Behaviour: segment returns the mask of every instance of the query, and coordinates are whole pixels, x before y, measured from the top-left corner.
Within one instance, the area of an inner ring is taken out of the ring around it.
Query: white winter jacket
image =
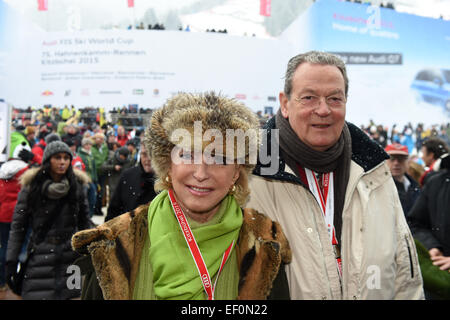
[[[247,207],[255,208],[281,224],[292,248],[292,263],[286,267],[291,299],[424,299],[421,273],[414,242],[404,216],[398,194],[388,166],[385,162],[386,156],[384,151],[355,126],[348,123],[352,139],[352,158],[342,217],[342,229],[340,242],[342,262],[342,286],[339,277],[335,256],[320,207],[313,195],[301,182],[283,160],[279,158],[279,172],[270,176],[262,176],[258,165],[250,179],[251,196]],[[267,128],[274,128],[274,121],[268,121]]]

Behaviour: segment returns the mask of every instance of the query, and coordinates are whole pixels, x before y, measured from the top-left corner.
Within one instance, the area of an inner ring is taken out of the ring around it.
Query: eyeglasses
[[[310,108],[318,106],[320,103],[322,96],[318,96],[309,94],[305,95],[303,95],[294,99],[296,101],[297,101],[304,106]],[[323,97],[325,98],[325,103],[331,108],[339,108],[345,105],[346,101],[346,99],[343,95],[337,94],[336,95],[332,95],[327,97]]]

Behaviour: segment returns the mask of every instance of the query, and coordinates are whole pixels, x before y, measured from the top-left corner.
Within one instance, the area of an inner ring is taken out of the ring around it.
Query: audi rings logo
[[[211,285],[210,280],[209,282],[208,276],[207,274],[203,274],[202,277],[202,281],[205,288],[209,288]]]

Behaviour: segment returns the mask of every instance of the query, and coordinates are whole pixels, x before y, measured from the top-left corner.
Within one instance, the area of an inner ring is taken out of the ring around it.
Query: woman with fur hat
[[[87,255],[78,263],[85,266],[86,279],[83,288],[82,298],[93,299],[174,299],[178,300],[235,299],[265,299],[269,298],[288,299],[289,295],[284,267],[291,259],[290,247],[279,224],[250,208],[242,209],[249,194],[247,179],[253,165],[250,134],[239,143],[234,144],[235,138],[228,139],[230,131],[248,133],[259,129],[259,123],[254,114],[240,102],[210,93],[199,95],[181,93],[173,97],[160,109],[154,112],[144,140],[144,146],[151,156],[153,169],[158,177],[155,187],[160,193],[149,203],[117,217],[94,229],[82,231],[73,236],[72,245],[74,250]]]
[[[21,188],[13,216],[7,251],[7,281],[10,288],[24,299],[67,299],[79,297],[80,290],[70,288],[67,284],[70,274],[68,267],[73,264],[77,254],[71,250],[70,239],[75,232],[94,226],[90,222],[87,201],[83,186],[89,182],[88,176],[80,170],[73,169],[71,165],[72,155],[71,151],[67,145],[60,141],[53,141],[46,146],[43,157],[43,163],[41,167],[29,169],[20,178]],[[22,280],[16,272],[20,253],[28,227],[32,229],[27,251],[28,255],[26,262],[20,267],[24,270]]]

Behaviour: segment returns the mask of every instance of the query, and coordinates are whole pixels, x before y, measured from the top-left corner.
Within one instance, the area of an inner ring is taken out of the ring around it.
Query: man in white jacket
[[[258,163],[250,180],[251,197],[247,206],[255,208],[280,222],[291,244],[294,261],[286,267],[291,299],[423,299],[423,285],[414,242],[404,216],[395,185],[386,162],[388,155],[362,131],[352,124],[345,121],[348,81],[345,65],[338,57],[327,53],[313,51],[295,56],[289,61],[286,73],[284,90],[279,96],[281,106],[275,117],[268,121]]]

